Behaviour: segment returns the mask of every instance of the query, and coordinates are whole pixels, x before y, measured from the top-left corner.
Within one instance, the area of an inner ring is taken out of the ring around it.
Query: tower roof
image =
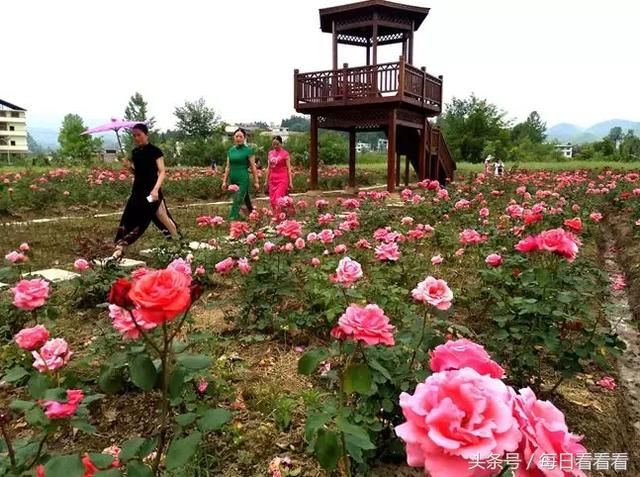
[[[7,108],[18,111],[25,111],[27,110],[16,105],[0,99],[0,105],[4,106]]]
[[[319,13],[320,17],[321,31],[332,34],[334,21],[338,33],[345,39],[349,37],[349,41],[340,42],[366,45],[372,36],[374,19],[378,23],[378,35],[382,40],[381,44],[401,41],[397,37],[404,32],[415,31],[419,28],[429,12],[429,8],[419,7],[392,2],[385,0],[368,0],[329,8],[320,9]]]

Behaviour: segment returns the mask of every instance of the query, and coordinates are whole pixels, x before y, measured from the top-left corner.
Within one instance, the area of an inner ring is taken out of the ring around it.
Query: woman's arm
[[[128,157],[125,157],[123,161],[123,165],[127,170],[133,174],[134,172],[135,174],[135,168],[133,164],[129,159]]]
[[[255,161],[255,156],[253,155],[249,157],[249,161],[251,170],[254,180],[254,188],[259,191],[260,184],[256,166]]]
[[[158,177],[155,185],[150,194],[155,202],[159,197],[159,191],[163,183],[166,176],[166,171],[164,162],[164,158],[162,156],[156,160],[156,164],[158,169]]]
[[[292,171],[290,155],[287,155],[286,162],[287,167],[288,171],[289,181],[289,185],[290,193],[293,189],[293,171]]]
[[[222,185],[222,189],[225,190],[227,187],[227,182],[229,174],[230,164],[229,157],[227,156],[226,164],[224,173]]]

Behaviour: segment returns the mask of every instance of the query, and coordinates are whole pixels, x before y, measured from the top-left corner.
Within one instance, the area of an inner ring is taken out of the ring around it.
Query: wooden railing
[[[296,70],[294,76],[295,108],[307,105],[319,105],[325,103],[339,101],[344,104],[354,100],[362,100],[366,102],[375,102],[380,98],[396,97],[419,103],[423,106],[439,110],[442,104],[442,78],[437,78],[427,73],[425,69],[418,69],[405,63],[402,56],[399,62],[349,68],[346,63],[342,69],[305,73],[300,73]]]

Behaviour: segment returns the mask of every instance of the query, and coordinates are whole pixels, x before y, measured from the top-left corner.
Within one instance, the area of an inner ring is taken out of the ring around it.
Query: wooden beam
[[[396,149],[396,113],[395,109],[392,109],[389,114],[388,125],[388,156],[387,179],[387,188],[388,192],[393,193],[395,189],[395,171]]]
[[[368,44],[366,47],[366,64],[368,67],[371,63],[371,48]]]
[[[424,115],[423,128],[421,132],[419,147],[418,150],[418,180],[421,181],[425,179],[426,173],[426,161],[427,137],[428,133],[427,126],[427,119]]]
[[[377,59],[378,37],[378,15],[376,11],[374,14],[372,30],[372,44],[373,54],[372,63],[374,66],[377,65]]]
[[[318,124],[317,115],[312,114],[310,120],[310,151],[309,155],[310,175],[310,190],[318,190]]]
[[[333,21],[332,24],[332,45],[333,43],[332,52],[332,60],[333,70],[336,71],[338,67],[338,41],[336,28],[335,21]]]
[[[354,128],[349,131],[349,172],[348,185],[351,189],[355,187],[356,160],[356,132]]]
[[[397,152],[396,155],[396,160],[395,165],[396,163],[395,179],[395,183],[396,187],[400,187],[401,167],[401,154]]]
[[[414,50],[414,24],[412,21],[412,26],[411,30],[409,34],[409,45],[408,60],[409,65],[413,65],[413,60],[414,54],[413,56]]]
[[[408,187],[409,183],[410,173],[410,158],[408,154],[405,157],[405,172],[404,183],[405,187]]]

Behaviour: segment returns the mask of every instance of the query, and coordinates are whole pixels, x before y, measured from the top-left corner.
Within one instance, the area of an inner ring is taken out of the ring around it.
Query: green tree
[[[615,144],[616,142],[621,140],[623,139],[623,135],[622,128],[618,126],[611,128],[607,138],[608,139]]]
[[[102,146],[102,139],[93,137],[89,135],[81,135],[86,128],[81,117],[75,114],[67,114],[64,118],[58,137],[58,141],[60,145],[59,153],[64,158],[86,161],[89,160],[99,152]]]
[[[155,128],[155,117],[149,116],[148,109],[148,104],[140,93],[136,92],[131,96],[125,109],[124,116],[125,120],[145,122],[149,129],[149,138],[151,143],[157,143],[159,139],[158,131]],[[125,133],[123,139],[126,151],[132,149],[132,138],[130,133]]]
[[[508,123],[505,119],[505,113],[484,99],[472,95],[467,99],[453,98],[452,102],[447,105],[445,112],[440,118],[438,123],[441,128],[455,160],[478,163],[482,161],[487,150],[493,150],[498,157],[505,152],[509,145],[510,135],[508,128]]]
[[[30,152],[35,153],[41,152],[41,148],[30,133],[27,133],[27,140],[28,148]]]
[[[640,161],[640,138],[638,138],[633,130],[628,130],[624,137],[620,146],[619,152],[622,160],[629,161]]]
[[[310,128],[310,120],[303,116],[293,115],[287,119],[283,119],[281,122],[281,127],[289,128],[290,131],[299,132],[308,132]]]
[[[540,144],[543,143],[546,138],[546,122],[542,121],[539,114],[533,110],[525,121],[514,126],[512,130],[512,140],[517,141],[524,139],[522,138],[527,138],[531,140],[531,142]]]
[[[184,105],[176,107],[174,113],[177,119],[177,129],[181,138],[193,138],[205,139],[213,135],[219,129],[220,123],[220,118],[216,114],[213,108],[208,107],[203,97],[195,101],[185,101]]]
[[[344,133],[332,131],[321,131],[318,140],[318,153],[319,161],[325,164],[338,164],[347,162],[348,148],[348,142],[346,134]]]

